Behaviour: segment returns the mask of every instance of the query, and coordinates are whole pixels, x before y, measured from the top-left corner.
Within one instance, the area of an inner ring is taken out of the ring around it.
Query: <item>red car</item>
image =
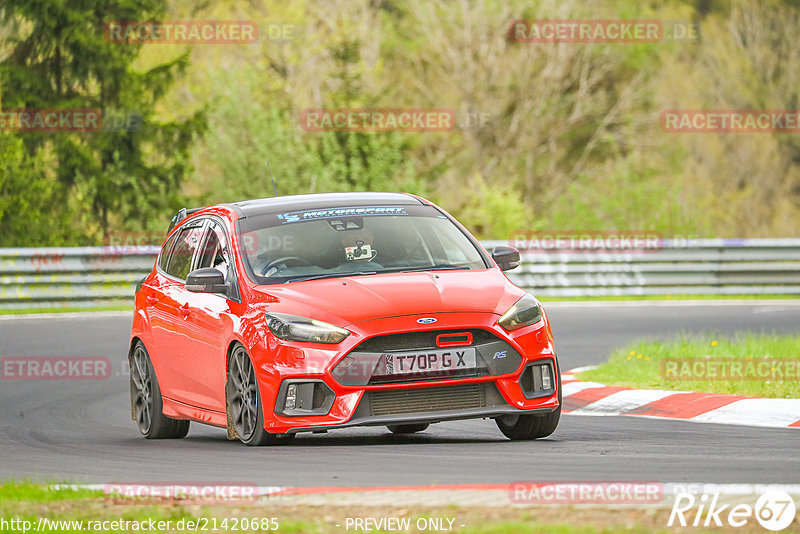
[[[129,356],[132,416],[145,438],[183,438],[191,421],[227,428],[228,437],[252,445],[283,442],[300,432],[315,432],[360,425],[384,425],[394,433],[416,433],[439,421],[491,417],[509,439],[537,439],[552,434],[560,418],[560,380],[551,327],[538,299],[511,283],[503,272],[519,265],[519,252],[511,247],[496,246],[491,255],[451,216],[429,201],[412,195],[391,193],[344,193],[275,197],[178,212],[152,271],[137,287]]]

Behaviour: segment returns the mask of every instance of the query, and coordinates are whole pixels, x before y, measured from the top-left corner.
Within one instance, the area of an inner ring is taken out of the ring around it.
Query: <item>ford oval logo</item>
[[[422,318],[418,319],[417,320],[416,322],[420,324],[429,324],[437,322],[437,318],[427,317],[426,318]]]

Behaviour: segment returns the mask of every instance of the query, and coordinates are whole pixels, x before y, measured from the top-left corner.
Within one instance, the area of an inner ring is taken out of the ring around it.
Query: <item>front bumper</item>
[[[546,320],[509,334],[496,325],[497,316],[493,314],[451,313],[425,316],[438,318],[437,329],[483,329],[511,347],[521,356],[513,368],[496,366],[486,373],[465,377],[436,377],[399,383],[361,383],[357,385],[342,384],[342,376],[335,377],[334,368],[343,358],[356,353],[359,346],[380,336],[431,330],[430,326],[416,323],[417,316],[382,319],[347,326],[354,333],[339,345],[329,348],[315,344],[281,341],[271,336],[265,337],[263,351],[253,351],[264,410],[265,429],[274,433],[290,433],[362,426],[435,422],[477,418],[492,418],[510,414],[551,412],[558,407],[558,390],[560,386],[552,339]],[[333,396],[330,403],[324,403],[324,412],[293,410],[288,416],[282,408],[287,384],[303,380],[322,382]],[[524,371],[533,364],[549,364],[553,378],[552,388],[533,394],[525,389],[530,381]]]
[[[539,408],[522,410],[509,405],[502,397],[492,381],[480,384],[460,384],[431,388],[419,388],[408,390],[380,391],[365,391],[352,416],[346,423],[320,426],[296,427],[289,429],[289,433],[361,426],[378,426],[420,423],[433,423],[446,421],[481,418],[493,418],[511,414],[550,413],[553,408]],[[460,408],[446,409],[447,402]]]

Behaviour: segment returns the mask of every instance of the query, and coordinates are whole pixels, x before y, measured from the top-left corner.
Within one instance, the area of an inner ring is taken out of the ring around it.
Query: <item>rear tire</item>
[[[130,368],[130,386],[132,417],[137,423],[140,432],[146,439],[177,439],[184,438],[187,434],[191,423],[187,420],[179,420],[168,417],[163,414],[163,400],[155,371],[149,356],[142,342],[138,341],[134,347],[129,360]]]
[[[560,371],[557,359],[556,360],[556,369],[555,373],[558,378],[558,398],[559,406],[552,412],[545,414],[515,415],[508,415],[496,418],[496,423],[501,432],[508,438],[512,440],[532,440],[546,437],[552,434],[556,429],[560,420],[562,401],[562,393]]]
[[[251,360],[244,347],[237,344],[232,351],[229,362],[228,380],[226,384],[226,399],[229,427],[242,442],[249,446],[261,446],[269,444],[286,443],[294,438],[296,434],[275,434],[267,432],[264,427],[263,409],[259,390]]]
[[[386,426],[389,431],[395,434],[410,434],[425,431],[430,425],[427,423],[421,423],[417,424],[410,424],[390,425]]]

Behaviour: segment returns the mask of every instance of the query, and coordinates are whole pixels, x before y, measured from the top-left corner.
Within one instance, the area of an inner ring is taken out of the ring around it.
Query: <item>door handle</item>
[[[147,304],[153,306],[151,305],[155,305],[158,301],[159,300],[155,297],[151,296],[147,296],[146,299]]]

